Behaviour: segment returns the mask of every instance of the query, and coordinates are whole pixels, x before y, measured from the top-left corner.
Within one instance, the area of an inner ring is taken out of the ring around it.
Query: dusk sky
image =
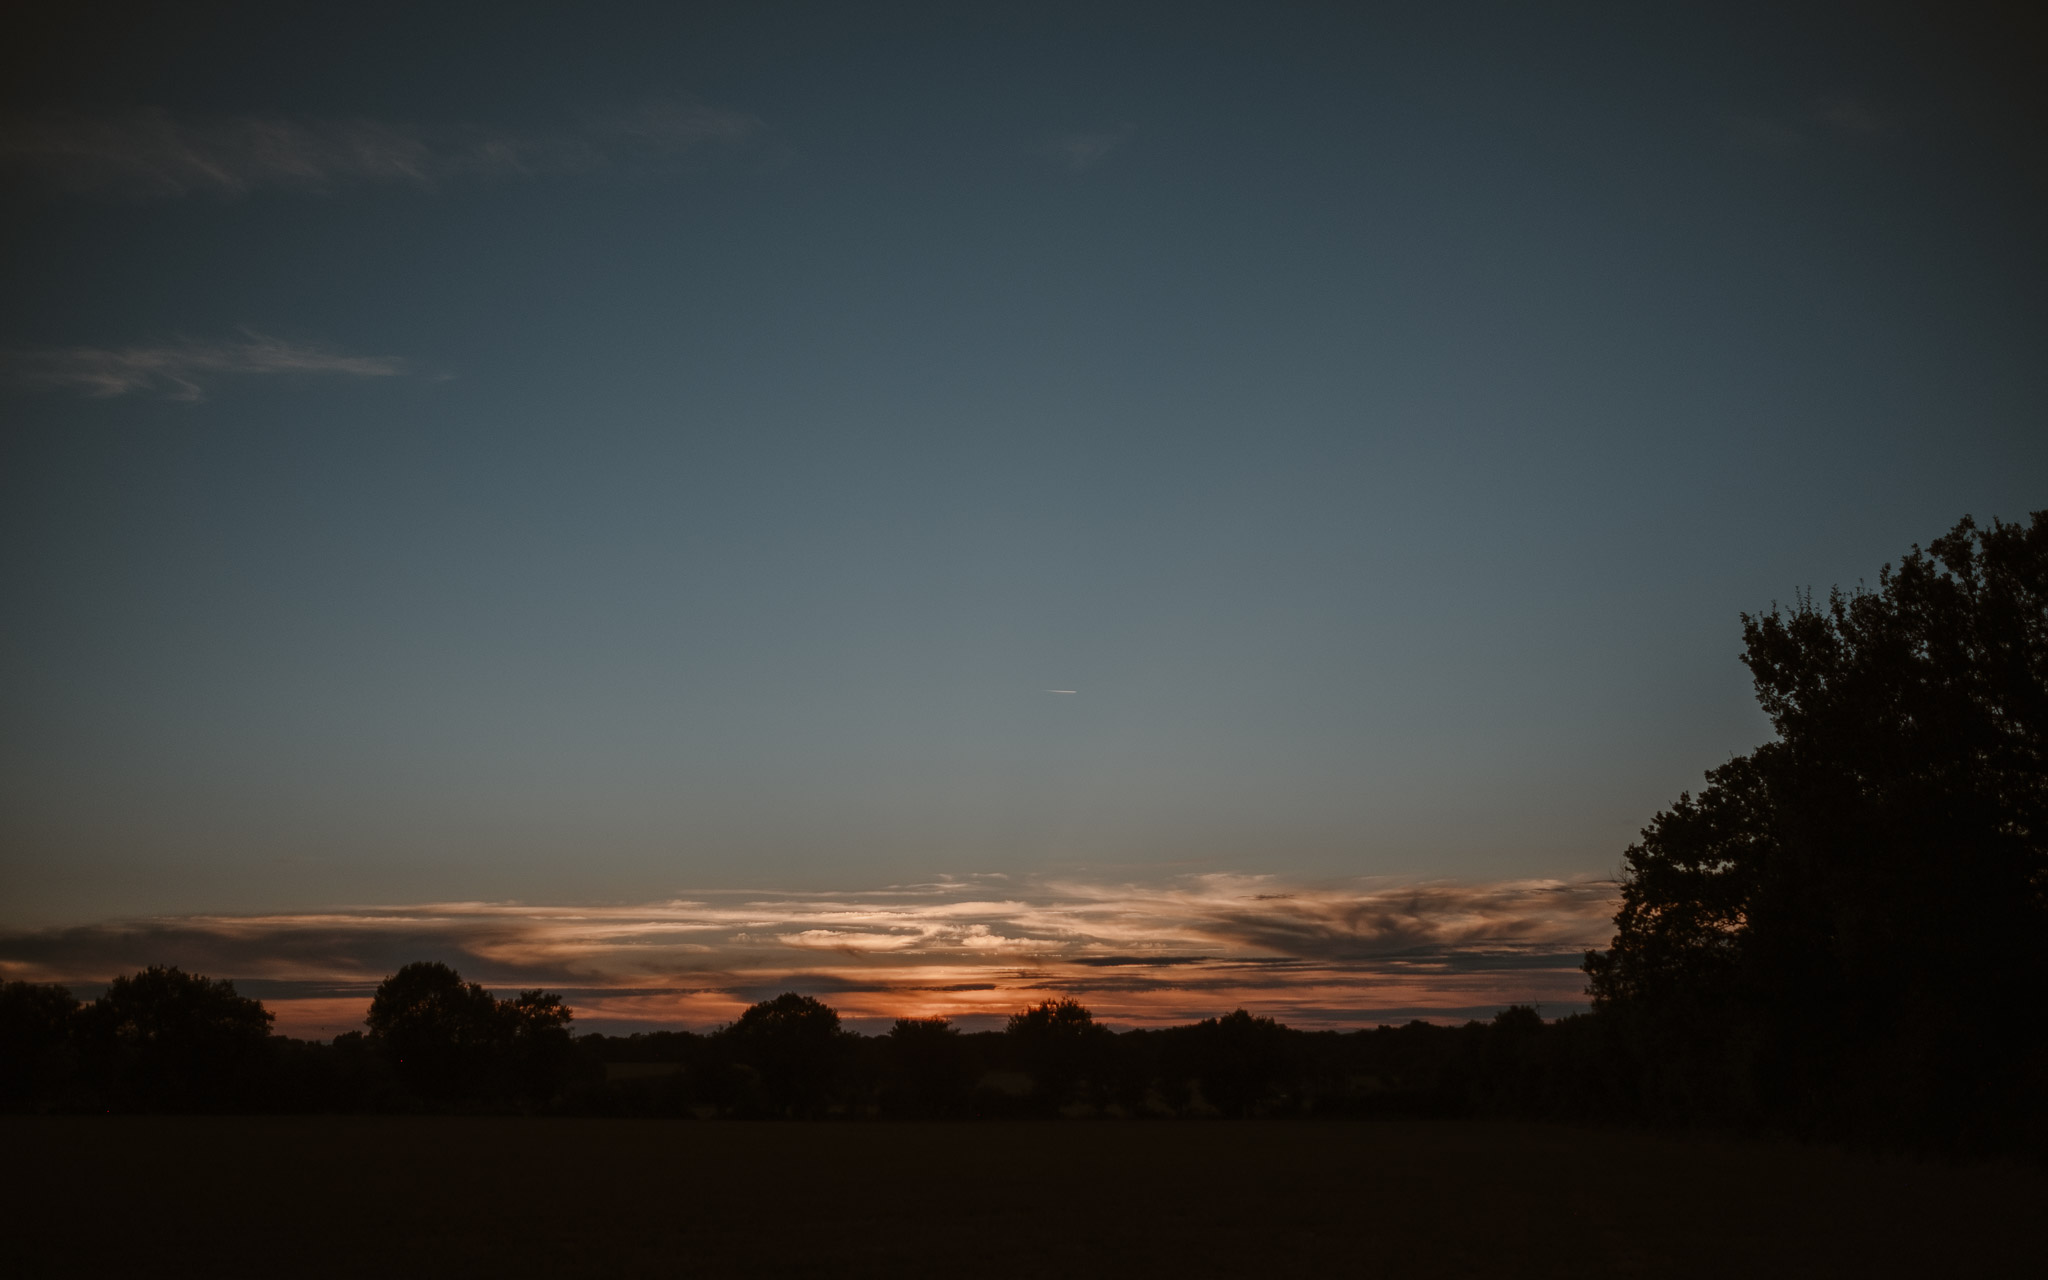
[[[584,1025],[707,1025],[792,984],[865,1018],[928,1011],[990,1017],[1044,991],[1073,992],[1119,1024],[1254,1008],[1306,1026],[1582,1001],[1578,952],[1607,941],[1611,878],[1638,828],[1708,770],[1769,736],[1740,661],[1740,614],[1863,579],[1964,516],[2018,518],[2048,503],[2048,177],[2037,47],[2015,30],[1869,6],[984,6],[118,6],[7,39],[0,135],[0,975],[90,985],[145,963],[180,963],[264,996],[295,1035],[348,1029],[378,977],[410,959],[446,959],[482,981],[563,988]]]

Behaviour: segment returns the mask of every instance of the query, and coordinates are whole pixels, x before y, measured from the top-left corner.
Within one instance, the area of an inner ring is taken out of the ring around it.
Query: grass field
[[[2048,1180],[2032,1171],[1877,1161],[1801,1146],[1547,1126],[1476,1123],[1236,1124],[708,1124],[668,1121],[512,1119],[0,1117],[7,1155],[10,1275],[686,1276],[690,1275],[1253,1276],[1931,1276],[2040,1274],[2039,1234]]]

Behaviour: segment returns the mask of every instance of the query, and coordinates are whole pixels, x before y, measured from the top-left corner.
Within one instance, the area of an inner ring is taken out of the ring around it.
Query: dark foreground
[[[798,1275],[1931,1276],[2032,1274],[2041,1261],[2034,1236],[2048,1179],[2032,1171],[1873,1161],[1810,1147],[1533,1125],[1448,1122],[1329,1124],[708,1124],[676,1121],[420,1118],[4,1118],[11,1275]]]

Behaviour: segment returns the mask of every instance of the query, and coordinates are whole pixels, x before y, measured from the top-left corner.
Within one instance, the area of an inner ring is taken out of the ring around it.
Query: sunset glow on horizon
[[[1946,528],[2039,509],[2048,487],[2039,139],[1965,52],[2005,47],[1919,16],[1644,6],[870,5],[268,6],[51,6],[0,49],[0,202],[0,975],[91,990],[149,963],[235,980],[296,1036],[348,1031],[383,975],[434,958],[491,987],[561,990],[584,1029],[715,1025],[778,991],[810,992],[865,1029],[920,1013],[986,1026],[1029,1001],[1070,994],[1120,1026],[1251,1009],[1306,1028],[1586,1007],[1580,952],[1607,943],[1625,853],[1658,811],[1774,732],[1741,659],[1743,615],[1859,581]]]
[[[587,1030],[703,1029],[733,1019],[748,1003],[790,988],[825,999],[856,1029],[882,1030],[892,1018],[942,1016],[981,1026],[1043,998],[1078,998],[1110,1024],[1141,1026],[1191,1021],[1243,1007],[1299,1027],[1352,1027],[1412,1019],[1461,1020],[1512,1003],[1543,1003],[1555,1014],[1583,1006],[1580,954],[1605,942],[1615,886],[1603,881],[1290,884],[1269,876],[1198,875],[1147,885],[978,878],[846,894],[776,895],[728,893],[633,907],[449,903],[291,914],[174,917],[0,935],[0,972],[10,978],[90,984],[121,970],[161,962],[231,978],[277,1013],[279,1032],[315,1039],[358,1028],[372,987],[398,965],[414,959],[444,959],[472,979],[502,989],[541,986],[561,991]]]

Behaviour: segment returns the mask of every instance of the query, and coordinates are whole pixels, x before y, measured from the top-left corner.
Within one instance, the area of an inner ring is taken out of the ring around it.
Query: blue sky
[[[1400,878],[1478,882],[1603,877],[1654,810],[1767,732],[1739,662],[1739,612],[1863,578],[1963,516],[2019,518],[2048,492],[2040,103],[2009,33],[1872,8],[1188,7],[370,7],[171,12],[51,32],[14,53],[0,147],[5,432],[0,432],[0,924],[21,929],[122,917],[435,901],[640,902],[705,891],[858,889],[952,876]]]

